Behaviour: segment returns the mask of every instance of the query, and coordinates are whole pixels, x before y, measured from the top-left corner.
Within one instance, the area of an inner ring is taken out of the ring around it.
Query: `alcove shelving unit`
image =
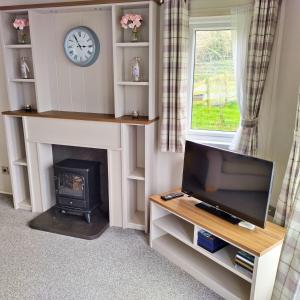
[[[4,118],[15,208],[21,208],[36,211],[37,207],[31,203],[30,193],[34,195],[32,185],[36,183],[34,177],[37,173],[31,172],[33,162],[27,159],[32,146],[23,138],[26,131],[26,119],[34,117],[120,123],[121,133],[123,203],[123,226],[147,231],[149,210],[148,197],[152,192],[154,172],[151,162],[155,151],[158,112],[157,105],[157,51],[158,5],[153,1],[123,2],[119,3],[96,4],[53,7],[40,5],[26,9],[18,9],[0,10],[1,18],[1,42],[3,51],[10,111],[4,113]],[[79,25],[90,27],[100,39],[100,56],[91,67],[81,68],[70,63],[64,55],[63,42],[65,35],[71,28]],[[131,31],[122,29],[120,23],[121,16],[126,13],[142,14],[143,19],[139,42],[131,42]],[[11,24],[18,15],[27,15],[29,22],[30,44],[17,44],[17,33]],[[31,69],[33,76],[29,79],[22,79],[19,72],[19,62],[21,57],[30,57],[32,61]],[[143,77],[141,81],[133,82],[130,75],[132,60],[136,57],[140,57]],[[23,108],[29,104],[35,111],[31,113],[24,113]],[[139,117],[135,120],[131,116],[133,111],[138,111]]]
[[[124,222],[123,226],[126,228],[138,229],[148,231],[149,224],[148,223],[149,208],[148,199],[151,188],[151,184],[153,181],[155,176],[153,166],[154,161],[153,156],[156,146],[155,133],[157,129],[155,122],[146,126],[142,125],[141,126],[122,124],[122,136],[123,154],[123,194],[126,200],[123,208]]]
[[[32,59],[32,44],[17,44],[17,31],[12,25],[16,16],[23,15],[29,18],[28,11],[18,11],[16,12],[3,12],[1,15],[1,24],[3,29],[1,37],[3,48],[3,54],[4,58],[6,75],[8,92],[10,100],[10,109],[15,110],[21,109],[27,104],[31,105],[36,110],[36,102],[35,85],[33,65],[31,61]],[[19,64],[21,57],[25,57],[29,58],[29,66],[32,71],[32,78],[26,79],[21,79]],[[28,33],[30,35],[30,29]]]
[[[34,72],[32,61],[32,46],[30,43],[26,44],[17,44],[17,31],[12,25],[16,16],[24,16],[29,18],[28,10],[17,11],[9,11],[1,13],[1,40],[3,52],[4,63],[9,101],[9,106],[11,110],[16,110],[23,109],[25,105],[31,105],[33,109],[36,109],[36,98]],[[24,140],[23,121],[21,117],[4,117],[6,132],[10,172],[12,185],[14,205],[17,209],[31,210],[31,202],[26,154],[25,144]],[[19,63],[22,57],[26,57],[31,71],[32,69],[32,78],[25,79],[21,78],[20,73]],[[30,29],[26,31],[30,37]],[[31,42],[29,37],[28,42]]]
[[[29,183],[28,175],[26,154],[25,147],[23,126],[23,122],[22,118],[18,117],[4,117],[5,126],[6,130],[7,144],[9,159],[10,170],[12,186],[13,194],[14,207],[17,209],[31,210]]]
[[[156,44],[156,30],[158,21],[157,6],[152,1],[147,2],[141,2],[129,4],[127,3],[114,6],[112,11],[113,25],[113,42],[114,64],[114,82],[115,104],[115,116],[118,117],[125,115],[130,115],[134,109],[142,116],[146,116],[151,120],[157,116],[156,91],[156,78],[155,74],[156,66],[156,55],[157,51]],[[128,13],[133,14],[140,14],[143,18],[141,29],[139,31],[140,40],[137,42],[131,42],[131,32],[127,29],[123,29],[120,25],[120,20],[123,15]],[[141,81],[135,82],[131,78],[131,69],[132,61],[139,56],[142,72]]]
[[[122,132],[123,130],[122,136],[123,138],[122,143],[127,151],[123,151],[123,166],[124,172],[123,189],[127,199],[127,203],[124,208],[125,222],[124,227],[128,227],[136,229],[145,229],[145,126],[141,126],[123,125]]]

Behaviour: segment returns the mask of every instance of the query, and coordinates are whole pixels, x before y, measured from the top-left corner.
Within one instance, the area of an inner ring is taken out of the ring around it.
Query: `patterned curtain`
[[[300,94],[298,95],[298,101],[294,139],[281,191],[277,204],[274,222],[287,228],[287,233],[283,247],[278,270],[272,299],[297,299],[297,290],[300,291],[300,188],[300,107]]]
[[[163,49],[163,75],[162,116],[160,140],[161,144],[161,151],[166,152],[184,152],[185,130],[185,125],[187,98],[187,79],[188,45],[188,26],[189,22],[188,17],[188,0],[166,0],[164,4],[164,26]]]
[[[241,123],[237,133],[237,140],[231,148],[236,151],[250,155],[257,155],[258,125],[258,120],[262,96],[270,59],[279,12],[280,0],[255,0],[248,45],[248,51],[246,91],[245,103],[243,103],[243,109],[241,112]]]

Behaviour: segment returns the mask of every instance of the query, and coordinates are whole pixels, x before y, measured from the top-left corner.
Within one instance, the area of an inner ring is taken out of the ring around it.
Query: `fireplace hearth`
[[[106,229],[109,225],[109,203],[107,151],[103,149],[97,149],[80,147],[57,145],[52,145],[53,157],[53,172],[51,178],[53,185],[53,206],[32,220],[29,224],[31,228],[48,232],[90,240],[98,238]]]
[[[66,159],[54,165],[54,175],[56,199],[56,207],[64,214],[68,214],[83,215],[85,218],[87,223],[91,223],[91,215],[96,208],[101,204],[100,187],[100,169],[101,165],[99,162],[93,161],[73,159]]]

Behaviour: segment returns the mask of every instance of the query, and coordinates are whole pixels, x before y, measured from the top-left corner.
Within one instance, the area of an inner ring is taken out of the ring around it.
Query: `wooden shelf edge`
[[[10,80],[11,82],[22,83],[34,83],[35,81],[35,79],[26,79],[14,78]]]
[[[149,86],[149,82],[147,81],[136,81],[138,82],[132,81],[121,81],[116,83],[118,84],[116,85],[125,86]]]
[[[32,47],[32,45],[30,44],[8,44],[4,46],[4,48],[9,49],[31,49]]]
[[[130,116],[124,116],[117,118],[114,117],[114,115],[107,114],[87,113],[74,112],[54,111],[48,111],[40,113],[34,111],[30,112],[26,112],[23,110],[17,110],[15,111],[6,111],[2,112],[2,115],[10,116],[15,117],[32,117],[49,118],[60,119],[79,120],[86,121],[107,122],[111,122],[123,124],[142,125],[147,125],[151,124],[159,119],[159,117],[153,118],[155,119],[150,120],[146,117],[142,116],[138,118],[133,118]]]
[[[117,45],[115,46],[120,47],[125,47],[123,48],[130,47],[147,47],[149,46],[149,42],[135,42],[137,43],[133,42],[120,42],[115,44]]]
[[[140,0],[89,0],[87,1],[80,1],[64,2],[42,3],[32,4],[16,5],[0,6],[0,11],[24,10],[40,8],[57,8],[61,7],[80,6],[85,6],[103,4],[125,3],[136,2],[140,2]],[[159,0],[149,0],[159,4],[160,4]]]

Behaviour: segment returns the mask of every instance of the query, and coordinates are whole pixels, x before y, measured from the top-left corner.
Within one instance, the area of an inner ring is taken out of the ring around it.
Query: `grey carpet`
[[[147,242],[147,237],[142,232],[131,230],[124,230],[117,228],[109,228],[99,239],[88,241],[30,229],[27,224],[36,214],[20,210],[13,210],[11,201],[8,197],[0,195],[0,300],[20,299],[25,300],[37,299],[41,300],[56,299],[62,300],[77,299],[91,300],[98,299],[202,299],[208,300],[222,299],[213,292],[151,249]]]

